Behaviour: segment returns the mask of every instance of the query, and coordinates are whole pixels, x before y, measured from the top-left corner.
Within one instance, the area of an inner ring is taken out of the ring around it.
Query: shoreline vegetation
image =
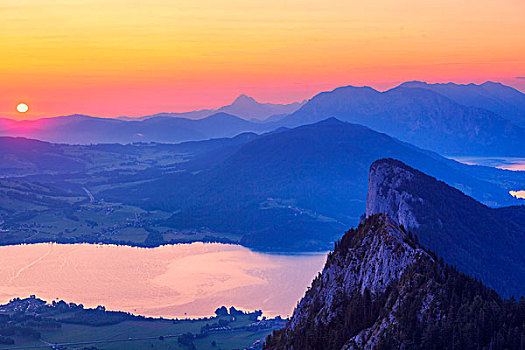
[[[228,239],[214,238],[210,237],[209,239],[201,239],[186,241],[188,240],[173,240],[153,243],[126,241],[122,240],[104,239],[63,238],[59,239],[40,239],[25,241],[16,241],[0,242],[0,246],[14,246],[19,245],[42,244],[86,244],[105,245],[124,246],[142,248],[157,248],[163,246],[182,244],[203,243],[213,243],[224,244],[239,245],[244,247],[240,242]],[[248,247],[245,248],[255,251],[259,251]]]
[[[206,342],[213,348],[219,349],[223,334],[235,333],[244,334],[239,341],[238,347],[257,349],[261,342],[259,341],[275,330],[283,327],[287,320],[280,317],[271,318],[263,317],[261,309],[250,312],[239,310],[234,307],[221,306],[215,310],[215,316],[196,318],[172,319],[148,317],[120,311],[107,311],[103,305],[92,308],[85,308],[82,304],[68,303],[62,300],[48,302],[32,295],[26,299],[14,298],[8,303],[0,306],[0,350],[6,347],[33,346],[32,343],[80,345],[96,344],[97,347],[89,347],[89,349],[99,349],[99,344],[112,343],[111,349],[115,348],[115,343],[133,341],[151,343],[152,349],[158,343],[174,342],[177,349],[197,349],[199,344]],[[256,339],[253,343],[247,344],[246,340]],[[119,328],[118,335],[111,330]],[[86,332],[78,332],[82,328]],[[129,337],[122,337],[129,334]]]
[[[266,250],[243,245],[241,242],[228,239],[229,238],[219,239],[211,238],[209,239],[199,239],[191,241],[183,240],[179,241],[173,240],[163,242],[159,242],[155,244],[148,244],[137,242],[106,239],[102,240],[96,240],[76,239],[40,240],[17,242],[0,242],[0,247],[18,246],[25,245],[49,244],[68,245],[84,244],[116,246],[137,248],[152,249],[167,246],[191,244],[199,243],[206,244],[214,244],[233,245],[242,247],[254,252],[273,255],[308,255],[327,254],[331,249],[305,250],[306,251],[296,250],[280,250],[276,249]]]

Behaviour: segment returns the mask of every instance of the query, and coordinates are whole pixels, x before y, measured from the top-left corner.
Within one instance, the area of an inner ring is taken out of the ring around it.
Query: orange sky
[[[261,101],[286,102],[307,98],[320,91],[343,85],[369,85],[382,89],[407,80],[471,82],[500,81],[525,91],[525,73],[525,1],[521,0],[337,0],[147,0],[5,0],[0,3],[0,116],[23,119],[77,113],[101,116],[140,115],[218,106],[230,103],[239,93],[246,93]],[[18,102],[26,102],[31,110],[23,115],[16,112]]]

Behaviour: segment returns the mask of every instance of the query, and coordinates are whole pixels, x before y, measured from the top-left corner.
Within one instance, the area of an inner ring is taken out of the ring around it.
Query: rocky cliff
[[[417,235],[423,246],[434,251],[448,262],[457,266],[460,270],[475,276],[505,296],[519,297],[525,293],[525,259],[523,255],[525,248],[525,206],[494,208],[487,207],[446,184],[410,167],[399,161],[391,159],[382,159],[373,163],[370,169],[366,212],[367,216],[378,213],[385,213],[407,229],[412,231]]]
[[[293,316],[284,329],[275,332],[268,339],[264,349],[306,350],[311,349],[458,349],[518,349],[525,344],[525,303],[505,302],[492,290],[484,286],[478,281],[460,273],[454,268],[437,259],[435,254],[422,248],[417,241],[392,219],[381,214],[370,216],[355,229],[350,229],[336,245],[334,251],[330,253],[323,271],[314,281],[294,312]]]
[[[265,349],[294,350],[327,349],[525,349],[525,298],[504,300],[492,289],[481,282],[479,277],[508,295],[522,295],[525,291],[525,261],[522,256],[525,238],[523,206],[493,209],[479,203],[455,189],[396,160],[384,159],[373,163],[370,170],[368,199],[366,216],[357,228],[347,231],[329,255],[325,266],[297,306],[292,317],[284,329],[275,332],[268,338]]]
[[[414,202],[423,202],[423,199],[415,194],[402,190],[404,184],[413,180],[415,173],[407,167],[402,166],[402,163],[394,160],[386,160],[373,163],[369,175],[367,199],[366,212],[367,216],[377,213],[382,213],[388,215],[401,225],[407,228],[415,228],[419,227],[419,223],[414,215],[412,207]]]

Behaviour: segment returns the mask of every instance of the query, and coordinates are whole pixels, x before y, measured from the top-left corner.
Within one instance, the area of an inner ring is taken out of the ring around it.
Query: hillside
[[[214,232],[232,233],[242,237],[241,241],[243,245],[260,249],[297,250],[326,249],[332,241],[337,239],[344,228],[357,223],[365,208],[369,167],[375,160],[385,157],[396,157],[441,179],[452,185],[468,190],[470,194],[479,199],[497,205],[517,203],[509,194],[506,186],[524,181],[523,174],[487,169],[497,181],[485,175],[478,177],[479,167],[469,167],[446,159],[361,126],[330,119],[318,123],[267,135],[248,142],[214,167],[197,173],[182,173],[170,174],[144,184],[123,188],[109,189],[101,193],[104,198],[139,206],[148,210],[159,209],[175,212],[166,224],[178,230],[202,227]]]
[[[525,180],[525,172],[515,172],[461,164],[361,126],[331,119],[293,129],[281,129],[262,135],[247,133],[234,137],[172,144],[153,143],[82,145],[55,144],[19,138],[0,138],[0,222],[0,244],[51,241],[69,242],[98,241],[153,246],[165,243],[200,241],[236,242],[249,247],[264,250],[296,251],[328,249],[347,227],[357,224],[366,207],[367,181],[370,165],[379,158],[394,157],[422,170],[488,205],[496,207],[524,202],[511,196],[508,191],[520,189]]]
[[[374,162],[370,169],[366,216],[381,213],[387,214],[400,224],[417,234],[422,245],[434,251],[448,262],[457,266],[460,270],[477,277],[489,286],[506,296],[519,296],[525,292],[525,260],[522,255],[525,248],[525,206],[519,206],[499,208],[490,208],[446,184],[395,160],[387,159]]]
[[[368,87],[355,87],[349,86],[318,94],[298,110],[279,121],[286,126],[295,126],[311,123],[331,117],[345,121],[360,124],[423,148],[447,155],[467,155],[492,156],[496,155],[517,156],[525,156],[525,130],[489,110],[461,104],[441,94],[425,88],[417,88],[401,86],[384,92],[380,92]]]
[[[158,142],[175,143],[187,141],[207,140],[213,138],[233,137],[244,132],[266,132],[275,129],[275,125],[271,123],[264,124],[250,121],[225,113],[221,112],[196,120],[166,116],[159,116],[142,120],[132,121],[76,115],[23,121],[18,121],[7,119],[0,119],[0,136],[22,137],[57,143],[79,144],[118,143],[126,144],[134,142]]]
[[[525,129],[525,94],[509,86],[494,82],[488,81],[482,84],[457,84],[453,83],[441,84],[430,84],[423,82],[414,81],[401,84],[402,87],[407,87],[428,89],[443,95],[457,102],[466,106],[472,106],[489,110],[499,115]]]
[[[100,192],[108,188],[114,189],[152,181],[167,174],[200,171],[213,167],[233,153],[245,143],[259,136],[247,133],[233,137],[175,144],[141,143],[126,145],[117,144],[77,145],[54,144],[22,138],[0,137],[0,245],[56,241],[64,243],[87,242],[99,242],[154,246],[162,243],[162,233],[168,232],[163,239],[172,243],[204,240],[231,242],[229,238],[207,232],[200,234],[173,233],[173,229],[160,226],[159,221],[164,220],[172,214],[158,211],[147,212],[137,207],[122,205],[122,199],[117,202],[105,201]]]
[[[475,279],[463,274],[421,246],[389,217],[381,215],[372,215],[356,228],[349,230],[335,246],[334,251],[329,254],[325,267],[299,303],[291,319],[283,329],[276,331],[268,338],[264,348],[277,350],[342,349],[519,349],[525,345],[525,303],[501,299],[496,293]]]

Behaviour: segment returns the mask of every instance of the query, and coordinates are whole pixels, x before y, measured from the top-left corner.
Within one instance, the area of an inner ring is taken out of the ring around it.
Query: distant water
[[[453,159],[459,162],[470,165],[479,165],[493,167],[501,169],[516,171],[525,171],[525,158],[509,157],[454,157]],[[521,199],[525,199],[525,190],[521,189],[518,189],[514,191],[509,191],[510,195],[516,198]]]
[[[509,191],[510,194],[514,197],[520,199],[525,199],[525,190],[520,190],[518,191]]]
[[[462,163],[472,165],[480,165],[498,168],[507,170],[520,171],[525,171],[525,158],[509,157],[454,157],[450,158]]]
[[[266,316],[290,315],[297,302],[325,263],[326,254],[301,254],[287,255],[258,253],[237,245],[195,243],[165,246],[151,249],[123,246],[79,244],[50,244],[43,244],[8,246],[0,247],[0,303],[5,303],[15,297],[24,297],[34,294],[43,299],[50,301],[57,298],[70,302],[80,303],[87,307],[103,305],[109,310],[120,310],[142,315],[160,317],[195,317],[210,316],[216,308],[222,305],[233,306],[246,310],[262,309]]]

